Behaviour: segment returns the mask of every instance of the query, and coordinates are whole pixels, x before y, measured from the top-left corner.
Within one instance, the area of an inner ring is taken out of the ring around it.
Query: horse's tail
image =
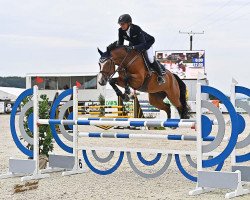
[[[186,84],[180,79],[178,75],[174,74],[173,74],[178,83],[180,91],[180,101],[182,105],[181,116],[179,116],[183,119],[187,119],[190,118],[190,112],[189,114],[190,108],[187,104],[186,93]]]

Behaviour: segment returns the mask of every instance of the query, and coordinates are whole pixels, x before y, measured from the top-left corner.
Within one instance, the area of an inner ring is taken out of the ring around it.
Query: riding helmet
[[[118,20],[118,24],[123,23],[132,23],[132,19],[130,15],[128,14],[124,14],[120,16]]]

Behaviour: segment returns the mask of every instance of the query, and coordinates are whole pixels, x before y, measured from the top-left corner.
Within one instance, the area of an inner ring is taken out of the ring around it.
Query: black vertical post
[[[193,35],[190,35],[190,51],[192,51],[192,47]]]
[[[192,49],[193,44],[192,46],[193,40],[193,35],[198,34],[204,34],[204,30],[203,32],[192,32],[194,31],[189,32],[185,32],[179,31],[180,34],[189,34],[190,38],[190,48],[191,52],[193,48]]]

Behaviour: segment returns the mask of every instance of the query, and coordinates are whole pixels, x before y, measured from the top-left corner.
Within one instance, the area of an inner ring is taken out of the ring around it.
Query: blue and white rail
[[[178,141],[176,140],[187,141],[195,141],[197,140],[197,136],[193,135],[192,137],[192,135],[174,134],[141,134],[123,133],[111,133],[103,132],[105,133],[95,132],[79,132],[78,135],[80,137],[100,138],[111,138],[130,139],[152,139],[169,140],[173,140]],[[216,138],[213,136],[208,136],[204,138],[203,137],[203,141],[212,141]],[[223,140],[227,141],[228,139],[226,138]]]
[[[147,119],[141,120],[143,119],[136,119],[124,120],[123,117],[121,121],[119,118],[114,119],[114,121],[111,117],[111,120],[91,120],[87,119],[69,120],[59,120],[55,119],[45,120],[38,120],[39,125],[40,124],[44,124],[59,125],[57,124],[66,125],[96,125],[101,126],[99,125],[112,126],[121,126],[126,127],[130,126],[139,127],[160,127],[181,128],[195,128],[195,123],[194,121],[175,119],[157,120]]]
[[[116,126],[121,126],[128,127],[126,126],[143,127],[159,127],[180,128],[195,128],[196,124],[196,120],[194,119],[155,119],[135,118],[79,118],[76,120],[71,120],[49,119],[40,119],[38,120],[38,124],[49,124],[60,125],[58,124],[65,125],[97,125]],[[216,120],[210,120],[211,125],[218,125],[218,121]]]

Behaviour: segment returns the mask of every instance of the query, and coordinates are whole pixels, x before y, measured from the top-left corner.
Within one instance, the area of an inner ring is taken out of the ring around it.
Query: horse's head
[[[98,47],[98,51],[101,56],[99,60],[100,71],[98,75],[98,83],[102,86],[106,85],[110,78],[115,72],[115,65],[113,61],[109,52],[102,52]]]

